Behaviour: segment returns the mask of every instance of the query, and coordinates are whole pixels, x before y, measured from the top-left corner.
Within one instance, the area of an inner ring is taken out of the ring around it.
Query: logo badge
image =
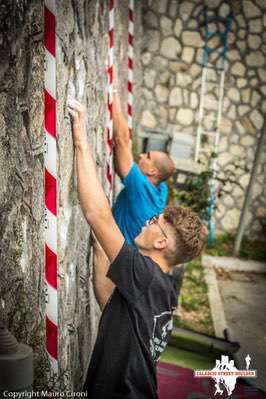
[[[234,360],[230,360],[228,356],[221,355],[221,360],[216,360],[216,366],[211,370],[198,370],[194,371],[194,377],[199,378],[213,378],[215,382],[215,389],[214,395],[222,395],[225,389],[228,396],[231,396],[235,388],[238,377],[255,378],[257,375],[257,371],[249,369],[251,361],[250,355],[248,354],[245,359],[246,365],[246,370],[239,370],[235,367]]]

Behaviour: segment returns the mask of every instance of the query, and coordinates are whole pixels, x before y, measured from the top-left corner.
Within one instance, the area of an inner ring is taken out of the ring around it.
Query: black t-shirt
[[[141,255],[138,250],[130,246],[125,242],[116,259],[110,266],[107,276],[115,283],[116,287],[108,303],[105,307],[101,318],[96,342],[89,367],[84,390],[87,390],[89,399],[150,399],[157,398],[156,369],[156,363],[165,348],[172,329],[172,313],[177,305],[177,293],[173,277],[163,272],[160,268],[151,258]]]

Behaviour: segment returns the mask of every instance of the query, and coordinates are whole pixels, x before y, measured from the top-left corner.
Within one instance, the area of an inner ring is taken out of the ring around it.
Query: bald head
[[[156,185],[160,184],[160,182],[165,180],[169,178],[173,172],[175,168],[174,163],[170,157],[166,153],[159,151],[148,151],[150,152],[140,154],[140,156],[138,164],[141,171],[144,175],[146,175],[152,184]]]
[[[154,164],[154,165],[158,170],[159,174],[158,175],[160,181],[162,181],[166,180],[171,176],[174,171],[175,167],[173,160],[169,157],[169,155],[164,152],[158,151],[152,151],[152,160]]]

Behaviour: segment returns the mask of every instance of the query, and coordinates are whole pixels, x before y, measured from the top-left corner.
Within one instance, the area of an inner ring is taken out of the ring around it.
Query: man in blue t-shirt
[[[118,93],[116,88],[114,88],[113,109],[114,134],[115,148],[115,164],[116,172],[121,179],[124,187],[119,194],[113,207],[113,214],[114,218],[126,240],[130,244],[134,245],[134,239],[140,232],[146,221],[155,215],[161,214],[166,206],[168,195],[168,190],[165,181],[174,172],[174,163],[166,153],[158,151],[151,151],[141,154],[138,164],[134,163],[130,143],[128,124],[123,114]]]

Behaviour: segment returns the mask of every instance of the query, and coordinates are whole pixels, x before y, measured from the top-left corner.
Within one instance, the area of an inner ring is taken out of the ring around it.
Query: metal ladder
[[[214,14],[209,16],[207,7],[204,8],[205,28],[205,40],[201,86],[201,91],[195,151],[195,161],[199,162],[201,154],[205,154],[210,158],[209,163],[210,167],[213,172],[213,176],[210,182],[210,203],[208,212],[209,218],[208,222],[209,226],[209,241],[213,243],[214,237],[214,225],[212,220],[212,216],[215,208],[217,185],[216,181],[217,169],[217,156],[219,148],[221,120],[222,116],[224,92],[224,86],[226,66],[226,59],[228,47],[227,42],[228,33],[230,29],[232,21],[232,13],[228,14],[226,18]],[[209,99],[212,95],[215,87],[218,91],[215,101]],[[210,32],[209,25],[210,23],[218,29]],[[213,47],[211,42],[218,39],[218,46]],[[225,29],[221,31],[218,30],[220,24]],[[210,109],[210,103],[213,107]]]

